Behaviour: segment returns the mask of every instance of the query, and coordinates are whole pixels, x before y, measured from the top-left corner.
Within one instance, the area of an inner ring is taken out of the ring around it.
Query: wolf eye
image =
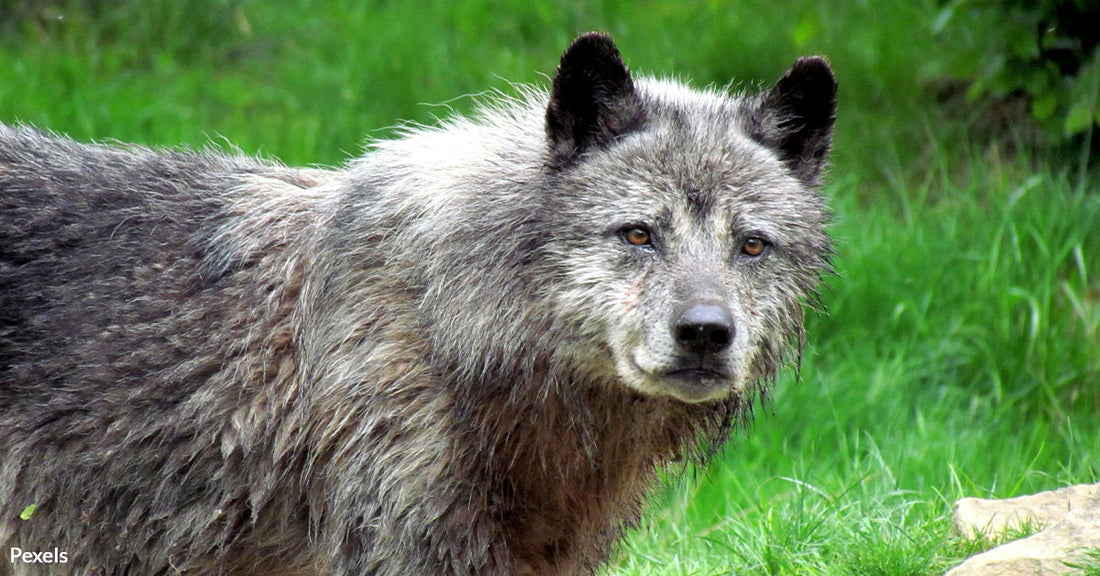
[[[629,244],[637,246],[648,246],[652,245],[651,233],[645,228],[637,226],[623,228],[620,233],[623,239]]]
[[[763,253],[767,245],[766,241],[758,237],[750,237],[745,239],[741,247],[741,253],[751,257],[756,257]]]

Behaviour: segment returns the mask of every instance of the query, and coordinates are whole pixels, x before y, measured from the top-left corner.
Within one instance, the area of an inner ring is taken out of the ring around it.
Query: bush
[[[1092,133],[1100,123],[1098,96],[1100,92],[1100,17],[1100,4],[1092,0],[948,0],[941,10],[933,29],[943,40],[960,46],[960,57],[951,73],[967,80],[966,100],[971,103],[982,101],[996,103],[1022,97],[1026,99],[1029,115],[1049,143],[1084,143],[1086,150],[1093,145]],[[990,34],[977,38],[973,36],[975,22],[981,22],[980,30]]]

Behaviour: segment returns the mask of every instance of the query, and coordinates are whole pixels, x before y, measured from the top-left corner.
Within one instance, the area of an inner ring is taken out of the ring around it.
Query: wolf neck
[[[465,393],[481,397],[456,399],[456,426],[472,440],[458,444],[477,447],[476,453],[458,455],[470,469],[478,470],[491,490],[490,503],[506,533],[512,535],[508,545],[517,555],[547,567],[546,573],[572,573],[558,561],[593,563],[603,561],[622,530],[637,521],[644,495],[654,486],[659,467],[679,460],[697,456],[699,443],[726,430],[729,406],[684,404],[670,399],[648,398],[607,382],[589,382],[543,372],[518,382],[483,382]],[[600,555],[589,558],[577,558],[579,552]]]

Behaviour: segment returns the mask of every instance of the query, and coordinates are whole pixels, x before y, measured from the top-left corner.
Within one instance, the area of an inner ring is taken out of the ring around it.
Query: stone
[[[954,530],[965,537],[974,538],[981,534],[994,537],[1007,530],[1027,527],[1040,530],[1031,536],[1007,543],[975,556],[948,572],[946,576],[1059,576],[1071,574],[1074,569],[1066,565],[1085,549],[1100,547],[1100,484],[1074,486],[1027,496],[1003,500],[989,500],[970,498],[960,500],[955,504]]]
[[[957,533],[971,539],[982,533],[988,535],[998,535],[1010,529],[1017,530],[1029,525],[1033,528],[1051,526],[1076,511],[1100,507],[1100,484],[1073,486],[1026,496],[1002,500],[973,498],[963,498],[956,502],[954,508],[954,528]]]

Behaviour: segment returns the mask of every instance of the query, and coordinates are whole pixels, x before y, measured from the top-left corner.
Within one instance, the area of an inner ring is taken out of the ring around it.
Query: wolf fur
[[[363,157],[338,170],[302,170],[241,156],[83,144],[25,127],[0,127],[0,546],[0,574],[529,575],[590,574],[604,562],[664,464],[717,448],[802,340],[802,309],[829,264],[828,212],[818,187],[831,139],[837,84],[822,58],[801,58],[772,89],[753,97],[689,88],[677,82],[631,77],[610,37],[592,32],[566,50],[549,91],[533,87],[488,105],[473,119],[457,118],[374,144]],[[53,557],[8,555],[14,549],[64,552]],[[18,517],[30,503],[38,508],[28,521]]]

